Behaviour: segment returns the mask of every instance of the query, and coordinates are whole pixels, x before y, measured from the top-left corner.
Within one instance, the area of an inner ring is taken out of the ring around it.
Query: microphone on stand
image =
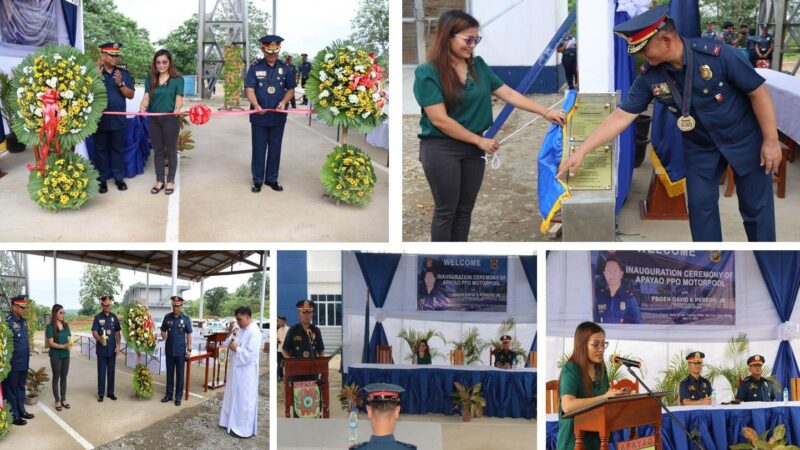
[[[628,367],[632,367],[641,368],[642,362],[634,360],[621,357],[616,354],[612,354],[609,361],[613,364],[624,365]]]

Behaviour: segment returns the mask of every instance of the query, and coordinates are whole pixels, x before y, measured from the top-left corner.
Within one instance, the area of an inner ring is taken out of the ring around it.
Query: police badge
[[[699,68],[699,72],[702,79],[707,81],[711,79],[713,77],[713,73],[708,65],[703,65]]]

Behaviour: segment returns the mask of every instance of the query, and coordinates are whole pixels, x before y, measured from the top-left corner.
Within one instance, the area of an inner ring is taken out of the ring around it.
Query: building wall
[[[277,263],[277,279],[278,283],[277,294],[277,314],[286,317],[290,325],[298,322],[298,318],[297,311],[295,306],[298,300],[304,299],[308,298],[308,282],[307,255],[305,251],[279,251]]]

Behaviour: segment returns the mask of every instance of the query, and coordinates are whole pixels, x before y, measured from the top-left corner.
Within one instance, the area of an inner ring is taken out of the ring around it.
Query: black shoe
[[[21,418],[14,418],[12,423],[15,425],[22,426],[27,424],[27,421]]]
[[[123,181],[117,181],[115,183],[118,189],[118,190],[123,191],[127,190],[128,188],[127,184]]]
[[[117,399],[117,397],[113,394],[108,394],[107,397],[112,400],[116,401]]]
[[[98,395],[98,402],[103,402],[103,400],[104,396],[102,395]]]
[[[180,399],[176,399],[174,403],[175,403],[176,406],[180,406],[181,405],[181,401]]]
[[[251,192],[255,193],[259,193],[261,191],[261,187],[260,184],[253,184],[251,187]]]
[[[283,189],[282,185],[279,184],[277,180],[276,181],[271,183],[267,182],[265,182],[265,185],[267,185],[271,187],[274,191],[279,191],[277,192],[283,191]]]
[[[168,402],[172,400],[172,397],[168,396],[166,396],[160,400],[162,401],[160,402],[164,403]]]
[[[106,193],[108,190],[107,184],[105,181],[101,181],[99,187],[99,193],[102,194]]]
[[[29,420],[34,418],[35,417],[34,414],[33,414],[26,412],[25,413],[21,415],[23,419],[27,419]]]
[[[247,439],[250,437],[246,437],[240,436],[231,430],[230,433],[229,431],[230,436],[240,439]]]

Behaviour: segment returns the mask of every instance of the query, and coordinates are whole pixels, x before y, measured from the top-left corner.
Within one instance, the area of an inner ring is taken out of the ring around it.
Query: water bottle
[[[712,406],[716,406],[717,402],[717,395],[716,391],[713,391],[712,394]]]
[[[415,353],[414,352],[412,359],[412,365],[417,365],[418,361],[418,355]]]
[[[784,387],[783,392],[783,400],[784,406],[788,406],[788,401],[789,397],[788,390],[786,387]]]
[[[349,415],[348,424],[348,440],[350,444],[355,444],[357,440],[357,435],[358,421],[357,410],[354,406]]]

